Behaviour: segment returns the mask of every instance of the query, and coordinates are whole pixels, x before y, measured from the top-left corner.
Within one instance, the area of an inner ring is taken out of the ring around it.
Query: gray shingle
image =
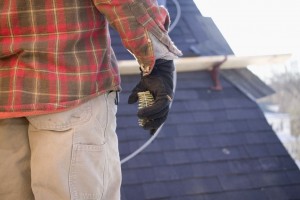
[[[216,177],[221,175],[230,174],[231,174],[230,167],[227,162],[220,161],[216,161],[214,162],[204,162],[192,165],[192,169],[193,171],[194,177]]]
[[[184,180],[182,181],[183,187],[184,192],[185,190],[185,194],[191,194],[189,195],[198,194],[209,193],[222,191],[222,188],[217,178],[215,177],[211,177],[209,178],[204,178],[192,179]]]
[[[286,191],[286,192],[288,196],[288,199],[290,200],[299,199],[300,195],[300,185],[298,184],[296,185],[286,186],[282,188]]]
[[[247,140],[244,134],[239,133],[235,133],[235,134],[226,135],[222,134],[218,134],[210,135],[210,140],[211,142],[214,147],[222,147],[235,146],[239,146],[247,144]]]
[[[263,189],[264,193],[268,196],[268,199],[273,200],[286,200],[290,199],[289,196],[284,189],[285,188],[279,187],[271,187],[269,188],[265,188]]]
[[[279,139],[278,138],[275,134],[275,133],[270,130],[266,130],[268,131],[261,131],[251,132],[246,132],[246,136],[249,144],[258,144],[275,143],[280,143]],[[248,131],[249,131],[250,128],[248,128]]]
[[[229,121],[225,121],[225,122],[214,123],[213,126],[214,130],[211,133],[221,134],[232,133],[236,132],[235,125],[234,123],[233,125],[233,123]]]
[[[184,186],[181,181],[175,181],[171,182],[168,182],[168,184],[166,184],[166,187],[169,192],[171,197],[167,198],[170,199],[186,199],[181,197],[183,196],[181,195],[185,195],[185,191],[183,189]]]
[[[159,166],[154,168],[154,172],[153,176],[154,176],[157,182],[163,181],[167,181],[178,180],[179,178],[178,174],[177,173],[173,167],[167,166]]]
[[[176,175],[177,174],[179,179],[178,182],[182,182],[180,181],[183,180],[189,179],[195,177],[195,175],[193,171],[194,170],[188,170],[186,169],[190,169],[192,165],[189,163],[187,163],[185,164],[173,166],[171,167],[176,171]]]
[[[157,183],[152,183],[144,184],[143,187],[144,192],[145,196],[145,199],[160,199],[165,198],[170,196],[165,183],[161,182],[155,182]]]
[[[219,148],[207,149],[203,149],[201,152],[204,160],[207,161],[215,161],[228,160],[232,160],[239,159],[248,158],[248,156],[246,152],[243,148],[239,147],[229,147],[225,148]]]
[[[260,189],[255,189],[257,190],[243,190],[228,192],[226,194],[226,199],[235,200],[242,200],[240,199],[247,200],[252,200],[256,199],[263,200],[267,200],[268,198],[264,192]]]
[[[298,184],[300,184],[300,175],[299,170],[293,170],[291,171],[287,171],[286,174],[289,179],[291,183]]]
[[[258,160],[256,159],[243,159],[239,160],[229,161],[228,164],[229,165],[231,174],[248,174],[255,173],[262,170],[262,168]]]
[[[224,175],[218,177],[223,189],[226,191],[238,190],[245,189],[252,189],[253,187],[253,186],[247,175]]]
[[[262,157],[266,157],[270,156],[270,152],[268,150],[267,146],[264,144],[257,144],[253,145],[247,145],[245,146],[245,150],[246,150],[250,157],[255,158]]]
[[[277,156],[281,156],[281,155],[283,156],[289,153],[287,151],[281,143],[275,143],[273,144],[267,144],[268,151],[269,151],[271,155]]]
[[[202,151],[200,149],[196,149],[194,150],[186,150],[187,152],[187,156],[190,162],[188,163],[194,163],[203,162],[204,158],[203,160],[203,157],[200,152]]]
[[[286,156],[281,156],[277,157],[280,161],[280,162],[284,169],[295,170],[299,170],[299,169],[293,159],[291,159],[290,155],[284,155]]]
[[[172,165],[180,164],[184,164],[189,162],[189,160],[187,156],[185,151],[174,151],[170,152],[165,152],[163,153],[166,160],[167,164]]]
[[[224,103],[222,98],[217,98],[215,99],[211,99],[211,100],[207,102],[208,101],[203,101],[208,104],[210,110],[220,110],[224,111]]]
[[[279,160],[277,157],[263,157],[265,158],[260,158],[258,159],[260,164],[261,168],[266,171],[271,171],[282,170],[284,169]]]
[[[266,120],[259,118],[261,119],[253,119],[247,120],[248,125],[250,129],[250,131],[256,132],[257,131],[267,131],[271,129],[271,126],[268,124]]]
[[[185,111],[193,111],[197,110],[201,111],[203,110],[205,111],[209,110],[209,102],[202,100],[200,98],[196,100],[190,100],[183,102],[183,104],[185,107]],[[177,94],[176,95],[177,97]]]
[[[248,175],[249,178],[252,182],[253,186],[258,188],[262,187],[277,186],[282,186],[290,184],[290,182],[286,174],[279,171],[275,172],[258,172],[251,174]]]

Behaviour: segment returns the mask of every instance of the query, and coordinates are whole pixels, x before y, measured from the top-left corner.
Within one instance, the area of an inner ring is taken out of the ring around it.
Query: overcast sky
[[[226,39],[234,51],[236,55],[253,55],[285,53],[292,53],[300,51],[300,0],[194,0],[203,15],[208,17],[212,17]]]
[[[237,56],[242,55],[259,55],[280,54],[291,53],[300,61],[300,0],[194,0],[203,16],[210,17],[212,18]],[[271,73],[284,70],[281,66],[277,66],[272,68],[263,67],[254,69],[256,72],[269,77]],[[300,71],[300,65],[298,70]]]

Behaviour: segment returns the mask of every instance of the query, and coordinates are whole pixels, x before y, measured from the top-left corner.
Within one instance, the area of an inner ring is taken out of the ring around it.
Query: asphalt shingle
[[[242,92],[234,92],[229,95],[216,92],[213,94],[199,91],[207,91],[207,87],[199,86],[188,91],[194,94],[199,93],[199,105],[203,105],[203,109],[199,107],[193,110],[188,103],[197,104],[197,100],[195,96],[191,99],[181,98],[175,98],[174,103],[178,107],[170,112],[170,116],[160,134],[146,150],[122,166],[124,175],[122,193],[125,199],[135,200],[144,199],[211,199],[221,197],[225,199],[238,199],[245,195],[245,199],[256,198],[261,199],[272,199],[271,190],[262,190],[262,188],[273,188],[284,187],[281,196],[288,194],[287,199],[298,194],[294,189],[299,185],[299,170],[267,122],[262,116],[259,107]],[[126,107],[123,114],[119,109],[118,118],[122,122],[117,131],[119,136],[121,157],[124,157],[142,144],[150,137],[148,133],[137,126],[135,111],[128,117],[130,111]],[[210,76],[204,77],[205,72],[198,72],[178,73],[178,81],[185,80],[188,74],[198,74],[202,77],[201,81],[210,82]],[[225,103],[233,99],[237,103],[240,96],[244,106],[229,106]],[[137,187],[135,195],[128,192]],[[126,99],[127,93],[121,93],[122,99]],[[121,101],[120,106],[131,106]],[[187,93],[182,92],[175,95],[183,95]],[[180,192],[173,189],[181,187]],[[200,94],[205,94],[204,101]],[[185,90],[183,86],[177,90]]]

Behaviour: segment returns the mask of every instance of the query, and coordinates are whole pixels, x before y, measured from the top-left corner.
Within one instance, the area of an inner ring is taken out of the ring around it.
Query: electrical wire
[[[151,144],[153,141],[159,134],[164,124],[162,124],[158,129],[153,136],[148,139],[145,143],[132,153],[126,157],[121,160],[121,164],[123,164],[134,158],[136,156]],[[169,29],[169,32],[171,32],[175,27],[178,23],[181,17],[181,8],[179,2],[176,0],[172,0],[176,7],[177,12],[176,17],[171,25]],[[174,73],[174,77],[173,82],[174,86],[173,93],[175,94],[177,83],[177,74],[175,69]],[[172,102],[171,101],[170,107],[172,106]]]

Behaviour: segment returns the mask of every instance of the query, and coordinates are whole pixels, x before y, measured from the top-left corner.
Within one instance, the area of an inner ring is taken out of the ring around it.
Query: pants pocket
[[[42,115],[32,116],[27,117],[28,120],[32,126],[31,128],[39,130],[57,131],[57,132],[61,131],[65,131],[79,125],[83,125],[84,124],[90,120],[92,115],[91,103],[89,101],[72,109],[65,111],[61,112]]]
[[[100,200],[103,195],[105,184],[105,176],[104,178],[106,162],[105,153],[105,144],[101,145],[94,145],[78,144],[74,144],[72,151],[72,157],[70,169],[70,189],[72,200]]]

